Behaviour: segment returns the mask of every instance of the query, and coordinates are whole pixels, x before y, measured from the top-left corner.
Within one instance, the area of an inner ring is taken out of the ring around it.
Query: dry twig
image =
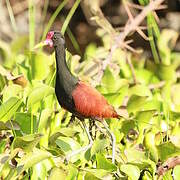
[[[149,13],[154,11],[158,9],[164,1],[165,0],[155,0],[157,1],[152,1],[145,7],[143,9],[136,17],[132,19],[132,15],[131,17],[130,13],[129,15],[131,18],[125,25],[124,30],[124,31],[119,33],[114,39],[114,43],[111,47],[110,51],[106,59],[104,60],[103,65],[101,71],[99,71],[98,79],[97,83],[100,83],[101,79],[102,79],[103,73],[106,68],[110,62],[112,58],[113,53],[114,53],[117,48],[124,48],[128,49],[132,51],[134,51],[134,49],[129,46],[125,43],[125,39],[130,33],[138,30],[140,32],[140,28],[138,28],[142,22]],[[143,35],[142,34],[142,33],[139,34]]]
[[[173,168],[178,165],[180,165],[180,156],[175,156],[177,157],[173,157],[166,160],[168,161],[165,161],[162,165],[158,167],[157,173],[159,177],[163,176],[167,171]]]

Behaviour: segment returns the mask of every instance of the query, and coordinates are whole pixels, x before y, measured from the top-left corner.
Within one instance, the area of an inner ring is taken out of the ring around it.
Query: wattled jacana
[[[55,51],[56,63],[56,80],[55,91],[59,104],[65,109],[70,112],[76,117],[81,120],[88,137],[89,141],[89,145],[75,151],[68,155],[68,159],[74,155],[87,150],[92,146],[93,142],[88,130],[83,119],[87,118],[91,120],[96,120],[101,122],[104,126],[111,137],[112,143],[112,161],[114,164],[115,158],[115,136],[110,131],[104,119],[105,118],[119,118],[119,116],[111,105],[109,105],[105,98],[94,88],[88,84],[79,80],[77,77],[73,76],[68,67],[66,63],[65,48],[65,41],[63,37],[60,32],[56,31],[50,31],[47,35],[45,42],[45,44],[51,46],[49,47],[54,47]]]

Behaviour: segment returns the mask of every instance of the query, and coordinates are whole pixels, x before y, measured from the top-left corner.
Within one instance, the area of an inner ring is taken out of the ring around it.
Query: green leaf
[[[113,162],[108,161],[102,154],[98,153],[96,155],[97,165],[97,167],[98,169],[102,169],[106,170],[110,172],[116,171],[117,169],[117,167],[113,164],[111,163]]]
[[[52,114],[52,109],[46,108],[42,110],[40,119],[38,128],[38,132],[43,132],[43,131],[46,126],[48,121]]]
[[[87,171],[85,172],[92,174],[90,175],[94,175],[92,176],[91,177],[88,173],[88,178],[90,176],[90,178],[94,176],[95,176],[97,178],[101,179],[106,176],[109,175],[109,172],[105,170],[101,169],[95,169],[85,168],[82,170]],[[111,176],[110,179],[112,178]]]
[[[18,176],[25,170],[32,167],[36,164],[52,156],[51,155],[51,154],[46,151],[45,151],[38,149],[34,149],[34,151],[26,154],[26,155],[22,157],[18,163],[16,170],[18,175]]]
[[[21,131],[25,134],[30,134],[31,132],[31,120],[32,116],[31,118],[31,113],[16,113],[15,116],[15,120],[19,125],[21,129]],[[38,128],[35,126],[37,125],[36,116],[33,116],[33,125],[34,125],[33,129],[34,129]]]
[[[127,109],[130,114],[131,112],[134,113],[138,111],[141,111],[142,110],[147,98],[148,97],[142,97],[134,95],[132,95],[129,100],[127,105]]]
[[[66,178],[66,180],[70,180],[77,179],[78,173],[79,173],[77,168],[73,165],[70,164],[67,166],[68,170],[68,174]]]
[[[158,162],[158,156],[159,158],[158,154],[158,150],[155,144],[155,133],[151,132],[149,132],[145,134],[144,143],[145,146],[147,150],[150,154],[151,157],[153,161]]]
[[[105,98],[107,99],[109,103],[115,107],[120,107],[122,104],[125,97],[128,93],[128,86],[124,86],[116,93],[112,93],[104,94]]]
[[[140,176],[140,171],[138,167],[133,165],[127,164],[122,165],[120,166],[120,170],[126,174],[127,174],[128,177],[133,180],[138,180]]]
[[[15,113],[18,109],[22,103],[23,102],[19,99],[15,97],[12,97],[10,98],[4,103],[0,106],[0,121],[6,122],[6,121],[10,120],[10,119]]]
[[[109,67],[108,66],[105,70],[104,74],[102,78],[102,81],[101,82],[104,87],[106,87],[106,89],[107,89],[109,93],[111,93],[115,91],[116,91],[116,82],[117,84],[116,80]]]
[[[100,178],[98,178],[94,175],[91,173],[87,172],[84,178],[84,180],[100,180]]]
[[[32,71],[32,75],[33,79],[39,80],[43,80],[46,79],[50,71],[49,66],[50,62],[51,64],[50,59],[50,57],[46,55],[45,54],[45,53],[32,54],[31,52],[31,61]]]
[[[158,66],[158,72],[157,72],[160,78],[160,79],[171,82],[175,82],[177,77],[176,76],[176,72],[173,65],[167,65],[169,66],[165,65],[162,65],[162,64]]]
[[[178,33],[176,31],[168,29],[166,29],[162,31],[157,43],[160,53],[161,58],[162,60],[162,64],[166,65],[170,65],[171,63],[171,47],[173,47],[174,46],[176,41],[178,37]]]
[[[62,150],[62,151],[66,153],[73,150],[78,149],[82,146],[78,145],[80,144],[78,143],[71,138],[67,137],[59,137],[55,142]]]
[[[180,155],[180,148],[176,147],[175,145],[170,142],[166,142],[166,143],[161,144],[157,146],[158,154],[161,161],[164,161],[170,157],[177,156],[175,155]]]
[[[152,96],[152,94],[148,87],[147,86],[138,84],[139,85],[132,86],[134,87],[129,88],[129,93],[128,91],[129,96],[135,95],[139,96],[143,96],[141,97],[146,96]]]
[[[91,156],[95,155],[94,154],[103,152],[107,146],[107,140],[105,139],[99,139],[95,140],[91,149]]]
[[[180,165],[178,165],[174,167],[173,176],[174,174],[174,180],[179,180],[180,178]]]
[[[33,173],[32,174],[31,179],[40,179],[38,180],[42,179],[46,179],[47,174],[47,170],[43,162],[43,161],[40,162],[34,165],[32,169]]]
[[[51,170],[49,177],[48,176],[48,180],[55,180],[60,179],[58,180],[62,179],[63,180],[64,179],[65,180],[67,176],[67,173],[62,169],[55,167]]]
[[[7,101],[10,97],[16,97],[19,93],[23,91],[23,88],[21,86],[14,84],[12,84],[8,86],[4,89],[3,94],[3,102]]]
[[[40,134],[33,134],[29,135],[26,135],[22,137],[16,137],[13,142],[12,144],[12,148],[14,149],[16,148],[20,148],[27,152],[32,151],[35,146],[37,145],[40,140],[40,138],[43,136]]]
[[[37,87],[34,89],[33,90],[30,94],[28,100],[27,104],[28,108],[33,107],[35,103],[36,103],[42,100],[46,97],[50,95],[54,94],[54,88],[51,87],[44,84],[41,84],[43,85]]]

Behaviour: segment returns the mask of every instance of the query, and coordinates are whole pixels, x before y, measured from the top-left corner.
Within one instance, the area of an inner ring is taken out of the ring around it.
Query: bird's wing
[[[118,114],[117,114],[112,106],[108,104],[107,100],[94,88],[92,87],[88,84],[80,81],[74,90],[73,89],[72,95],[75,105],[75,107],[78,113],[79,113],[85,117],[100,118],[109,118],[118,117]]]

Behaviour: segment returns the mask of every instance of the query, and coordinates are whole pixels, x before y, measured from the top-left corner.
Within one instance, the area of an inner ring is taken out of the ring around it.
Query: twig
[[[114,53],[117,48],[125,48],[125,47],[131,50],[134,50],[129,48],[131,46],[128,46],[128,48],[126,43],[124,43],[126,37],[132,32],[136,31],[138,26],[140,25],[145,18],[149,13],[154,11],[158,9],[158,7],[165,1],[163,0],[155,0],[157,1],[152,1],[145,7],[143,9],[134,19],[130,21],[128,20],[126,24],[125,23],[124,31],[119,33],[114,39],[114,43],[111,47],[110,51],[106,59],[104,60],[103,65],[101,71],[99,71],[98,77],[99,77],[97,82],[100,83],[101,79],[102,79],[103,73],[106,68],[110,62],[112,58],[113,53]]]
[[[157,173],[159,177],[164,175],[168,170],[173,168],[178,165],[180,165],[180,156],[175,156],[177,157],[173,157],[166,160],[168,161],[165,161],[162,165],[158,167]]]
[[[162,88],[165,84],[165,81],[161,81],[158,83],[153,84],[149,84],[149,86],[148,86],[150,90]]]
[[[135,72],[133,65],[131,61],[130,55],[127,55],[126,61],[127,59],[127,64],[128,64],[132,73],[132,75],[134,83],[135,85],[137,82]]]

